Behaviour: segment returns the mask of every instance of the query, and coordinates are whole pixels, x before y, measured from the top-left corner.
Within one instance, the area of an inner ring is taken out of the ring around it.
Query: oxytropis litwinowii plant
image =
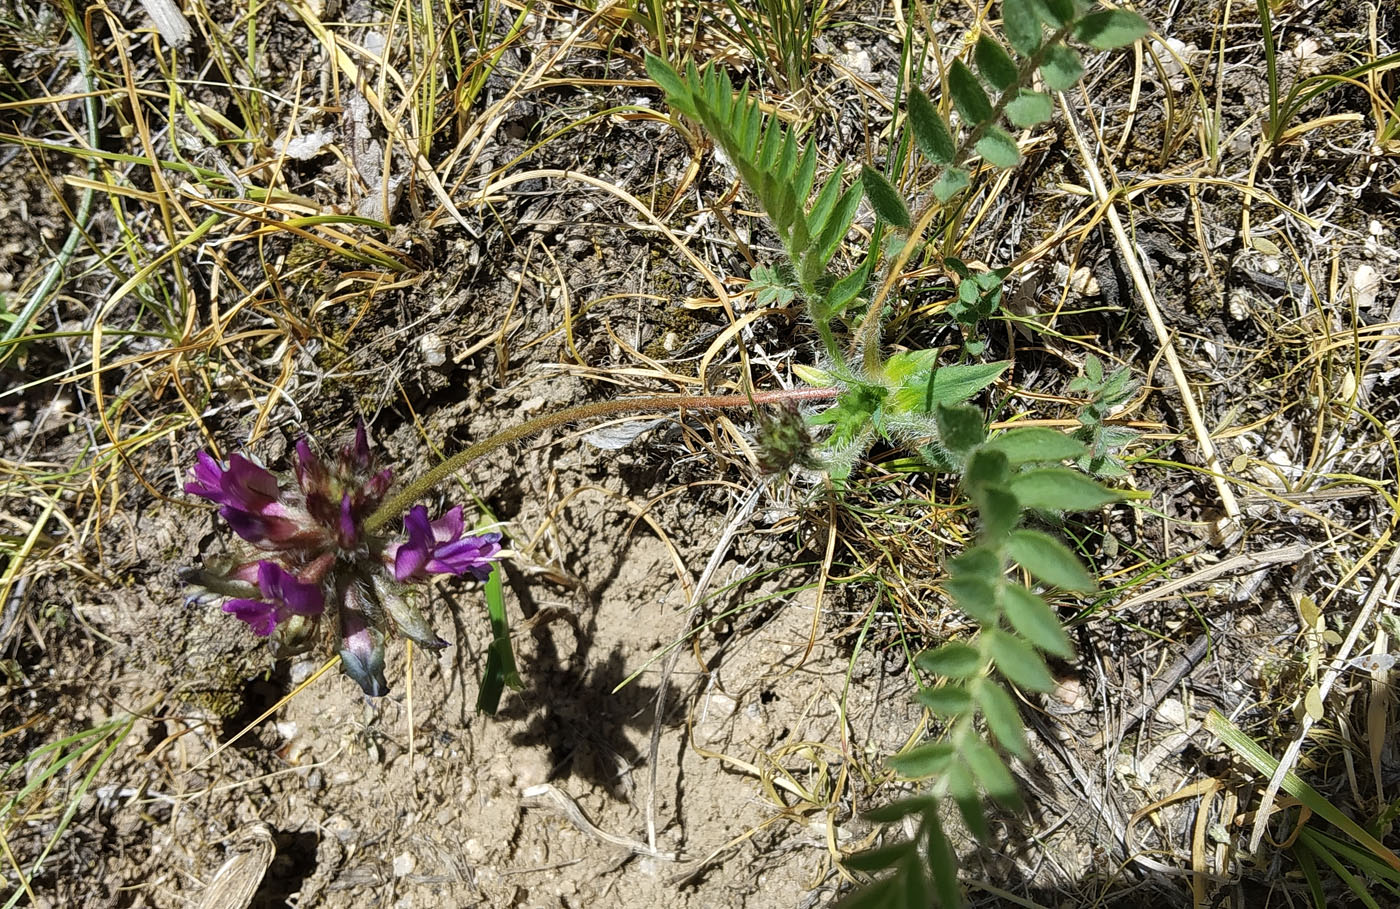
[[[384,696],[389,690],[384,675],[386,641],[396,633],[435,650],[448,644],[432,631],[422,609],[426,583],[433,574],[471,575],[484,581],[501,550],[499,533],[464,535],[463,509],[457,505],[432,521],[425,506],[412,506],[403,519],[403,536],[384,536],[368,529],[368,518],[379,508],[392,482],[391,470],[377,468],[363,423],[358,426],[353,440],[328,464],[304,437],[295,446],[294,477],[279,476],[242,455],[233,453],[226,465],[201,451],[184,490],[218,505],[218,512],[243,543],[227,556],[208,560],[203,568],[186,573],[189,579],[212,595],[225,598],[222,609],[243,621],[254,634],[269,639],[275,656],[284,657],[316,648],[320,641],[338,649],[343,669],[369,696]]]

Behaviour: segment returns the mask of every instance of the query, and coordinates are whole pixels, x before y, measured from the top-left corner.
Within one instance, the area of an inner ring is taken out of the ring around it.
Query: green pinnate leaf
[[[812,425],[832,425],[830,441],[837,446],[849,445],[868,432],[876,413],[880,408],[887,394],[885,388],[869,385],[853,385],[847,389],[833,406],[809,419]]]
[[[974,58],[979,70],[988,83],[998,91],[1003,91],[1017,82],[1017,66],[1005,49],[991,36],[984,33],[978,39],[974,48]]]
[[[1003,562],[995,549],[987,546],[974,546],[949,561],[949,569],[952,577],[979,577],[991,582],[999,581],[1003,573]]]
[[[980,642],[987,656],[991,658],[999,672],[1011,682],[1025,689],[1040,692],[1047,692],[1054,689],[1055,683],[1041,654],[1020,638],[1000,629],[988,628],[983,631]]]
[[[1005,131],[999,127],[992,125],[986,127],[983,135],[976,144],[976,151],[989,163],[999,168],[1008,169],[1015,167],[1020,159],[1018,147],[1014,139]]]
[[[943,586],[958,607],[975,620],[985,625],[994,624],[1000,616],[1000,606],[996,593],[996,588],[989,580],[976,576],[957,576],[949,579]]]
[[[904,841],[854,854],[846,857],[843,863],[848,869],[869,873],[881,871],[894,866],[916,851],[917,843],[910,841]]]
[[[925,907],[933,904],[933,898],[929,890],[929,884],[921,857],[915,852],[906,857],[897,868],[896,876],[904,883],[900,897],[903,901],[902,905],[908,907]]]
[[[680,76],[668,63],[658,56],[648,53],[645,58],[645,67],[649,75],[667,95],[668,103],[688,114],[693,112],[693,107],[689,103],[690,94],[687,86]]]
[[[865,814],[865,818],[874,823],[885,824],[896,823],[907,817],[918,814],[923,814],[937,807],[937,801],[931,796],[915,796],[896,801],[880,807],[873,809]]]
[[[1067,25],[1075,18],[1076,12],[1074,0],[1032,0],[1038,15],[1042,20],[1055,27],[1061,27]]]
[[[910,92],[908,103],[908,116],[915,140],[923,154],[933,163],[941,165],[952,164],[956,150],[951,131],[941,115],[924,92],[916,88]]]
[[[976,125],[991,119],[993,111],[992,105],[981,85],[971,70],[960,60],[954,60],[948,72],[949,89],[954,105],[968,125]]]
[[[1062,91],[1073,87],[1083,75],[1084,71],[1081,60],[1077,52],[1064,45],[1056,45],[1048,50],[1044,61],[1040,67],[1040,72],[1047,86],[1054,91]]]
[[[970,738],[963,744],[962,755],[971,772],[988,796],[1006,805],[1015,805],[1019,803],[1019,791],[1009,770],[999,755],[987,744],[975,738]]]
[[[1026,471],[1012,479],[1010,488],[1025,507],[1046,509],[1056,511],[1080,511],[1092,509],[1120,499],[1120,495],[1115,491],[1102,486],[1080,473],[1065,468],[1050,467]]]
[[[951,909],[962,905],[962,895],[958,880],[956,855],[951,842],[943,831],[936,812],[928,812],[926,827],[928,863],[939,906]],[[911,905],[921,907],[929,905],[925,902]]]
[[[1001,602],[1004,614],[1016,632],[1036,647],[1055,656],[1067,659],[1073,655],[1073,648],[1063,627],[1055,613],[1044,599],[1019,584],[1006,583],[1001,586]]]
[[[1029,55],[1038,49],[1042,40],[1041,21],[1031,0],[1004,0],[1002,6],[1003,28],[1011,46],[1024,55]]]
[[[977,408],[964,405],[951,406],[939,403],[935,410],[940,442],[951,451],[958,454],[963,454],[980,445],[985,436],[982,413]]]
[[[970,183],[969,173],[964,169],[956,167],[947,167],[932,187],[932,192],[939,201],[946,202],[955,195],[968,187]]]
[[[988,486],[977,490],[974,496],[981,517],[983,541],[993,545],[1005,539],[1021,520],[1021,504],[1013,493],[1001,486]]]
[[[844,192],[836,202],[834,210],[817,237],[815,245],[803,261],[804,280],[810,285],[814,283],[830,261],[849,230],[862,197],[862,185],[858,180]]]
[[[980,672],[984,664],[983,656],[977,648],[961,642],[950,642],[932,650],[923,651],[915,657],[916,667],[927,673],[954,679],[965,679],[973,676]]]
[[[982,798],[975,779],[967,765],[960,763],[953,763],[942,778],[948,794],[954,800],[970,832],[981,841],[986,841],[991,837],[982,806]]]
[[[902,882],[897,875],[883,878],[865,886],[859,887],[843,897],[830,908],[832,909],[888,909],[888,907],[903,905],[901,889]]]
[[[936,687],[923,689],[915,695],[915,700],[940,719],[951,719],[964,715],[972,709],[972,697],[965,687],[950,685],[942,685]]]
[[[981,678],[973,681],[972,694],[992,734],[1006,751],[1024,759],[1030,756],[1022,719],[1012,698],[1003,687],[990,678]]]
[[[1060,431],[1043,427],[1027,427],[1008,431],[988,441],[985,447],[1002,452],[1013,466],[1031,463],[1057,462],[1082,456],[1088,450],[1083,443]]]
[[[874,254],[877,247],[872,248],[861,266],[835,283],[827,294],[826,303],[831,313],[840,313],[858,297],[868,284],[875,260]]]
[[[1006,106],[1006,114],[1011,123],[1020,128],[1030,128],[1050,120],[1053,114],[1052,106],[1049,96],[1042,92],[1022,89]]]
[[[941,774],[949,764],[956,753],[953,745],[948,742],[933,742],[919,745],[901,754],[892,756],[889,760],[891,767],[902,776],[908,779],[925,779]]]
[[[891,225],[907,229],[912,224],[909,210],[902,196],[882,173],[864,164],[861,173],[861,184],[877,215]]]
[[[1047,534],[1036,530],[1022,529],[1013,532],[1007,542],[1007,551],[1013,560],[1043,582],[1069,590],[1086,592],[1095,589],[1094,581],[1077,558],[1066,546]]]
[[[1090,13],[1079,20],[1074,27],[1074,34],[1077,39],[1097,49],[1106,50],[1128,45],[1147,35],[1151,29],[1149,23],[1139,15],[1128,10],[1116,9]]]
[[[970,458],[964,476],[964,484],[975,491],[983,487],[1004,485],[1011,477],[1009,460],[1003,453],[994,449],[982,448]]]

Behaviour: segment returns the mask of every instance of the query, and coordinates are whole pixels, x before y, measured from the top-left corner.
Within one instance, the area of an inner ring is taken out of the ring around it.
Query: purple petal
[[[404,517],[404,531],[410,546],[421,547],[426,551],[433,543],[434,539],[433,530],[429,520],[426,507],[419,505],[414,505]]]
[[[462,506],[456,506],[435,521],[431,522],[431,533],[436,543],[441,544],[456,541],[461,535],[464,528],[463,511]]]
[[[277,623],[276,610],[274,605],[262,601],[242,598],[228,600],[222,607],[223,611],[230,613],[246,623],[255,634],[265,637],[272,635]]]
[[[234,453],[230,459],[230,465],[223,475],[221,483],[226,503],[254,513],[265,514],[272,510],[268,507],[275,504],[281,493],[276,479],[270,472],[242,456]]]
[[[345,546],[354,547],[358,534],[358,529],[355,521],[350,494],[347,492],[343,495],[339,517],[339,527],[341,539]]]
[[[258,574],[258,585],[264,595],[293,614],[308,616],[320,615],[324,608],[324,600],[320,589],[317,585],[303,582],[274,562],[265,560],[259,563]]]
[[[269,534],[268,521],[260,516],[239,509],[231,505],[227,505],[220,509],[219,513],[239,537],[251,543],[260,543],[268,539]]]
[[[183,486],[186,493],[202,497],[219,504],[225,504],[221,484],[224,472],[218,461],[206,452],[200,451],[197,456],[197,461],[191,472],[192,479]]]
[[[489,576],[492,560],[501,550],[499,532],[470,537],[438,547],[426,567],[432,572],[459,575],[470,573],[481,581]]]
[[[426,548],[416,547],[410,543],[396,545],[396,550],[394,554],[394,575],[396,580],[404,583],[420,573],[429,560],[429,554]]]
[[[277,548],[277,544],[284,544],[293,539],[301,533],[301,529],[294,522],[279,516],[265,516],[248,512],[231,505],[220,508],[219,513],[239,537],[253,544],[273,544],[270,548]]]
[[[325,484],[326,474],[324,466],[311,447],[309,441],[306,437],[301,437],[296,444],[296,451],[295,472],[298,484],[305,494],[310,495],[313,489],[319,488]]]

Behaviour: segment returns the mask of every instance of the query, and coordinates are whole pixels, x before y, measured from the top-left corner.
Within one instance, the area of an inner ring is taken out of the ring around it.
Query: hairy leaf
[[[983,541],[992,545],[998,544],[1017,526],[1021,517],[1021,504],[1012,492],[1000,486],[987,486],[977,491],[975,497],[982,521]]]
[[[904,841],[847,856],[842,863],[849,869],[869,873],[880,871],[892,867],[917,849],[917,844],[912,841]]]
[[[897,875],[884,878],[866,886],[858,888],[845,896],[832,906],[832,909],[886,909],[899,905],[901,881]]]
[[[805,280],[810,283],[815,282],[825,268],[849,230],[862,197],[862,185],[858,180],[844,192],[837,201],[833,212],[815,241],[815,246],[811,254],[803,259]]]
[[[865,818],[874,823],[886,824],[898,822],[909,816],[926,813],[937,806],[937,801],[931,796],[924,795],[905,798],[871,810],[865,813]]]
[[[1076,14],[1074,0],[1033,0],[1040,18],[1051,25],[1057,27],[1065,26],[1073,20]]]
[[[689,91],[679,75],[660,57],[647,53],[644,63],[649,76],[663,89],[673,107],[679,107],[689,99]],[[693,115],[693,106],[685,104],[681,112]]]
[[[1044,532],[1025,529],[1012,532],[1007,544],[1007,550],[1013,560],[1039,579],[1049,584],[1069,590],[1088,591],[1094,589],[1094,582],[1077,558],[1066,546]]]
[[[949,579],[944,585],[946,591],[959,608],[978,622],[987,625],[995,623],[1000,616],[1000,607],[996,593],[996,589],[989,580],[976,576],[962,576]]]
[[[907,112],[915,140],[923,154],[933,163],[943,165],[953,164],[956,149],[953,137],[946,122],[924,92],[916,88],[910,92]]]
[[[1050,90],[1061,91],[1069,89],[1082,77],[1084,70],[1078,53],[1065,45],[1056,45],[1047,50],[1044,62],[1040,65],[1040,72]]]
[[[964,477],[965,484],[974,491],[984,486],[997,486],[1005,484],[1011,478],[1009,461],[1003,453],[994,449],[981,448],[970,458]]]
[[[996,380],[1009,364],[1006,360],[987,364],[970,364],[933,368],[928,371],[921,370],[904,381],[893,393],[893,406],[907,413],[933,414],[939,404],[949,405],[963,403]]]
[[[951,842],[943,831],[936,812],[930,812],[926,830],[928,861],[939,905],[948,909],[954,909],[962,904],[962,896],[957,875],[957,859]]]
[[[1003,610],[1012,627],[1030,643],[1048,653],[1063,658],[1070,658],[1073,654],[1073,648],[1057,616],[1045,600],[1019,584],[1003,583],[1000,591]]]
[[[868,284],[875,261],[875,247],[872,247],[861,266],[835,283],[825,297],[830,313],[840,313],[858,297]]]
[[[902,196],[882,173],[864,164],[861,171],[861,183],[877,215],[894,226],[907,229],[912,223],[909,210]]]
[[[965,169],[956,167],[947,167],[932,187],[933,195],[942,202],[946,202],[970,184],[969,175]]]
[[[915,662],[919,669],[930,674],[959,679],[965,679],[978,673],[983,665],[983,657],[976,647],[960,642],[950,642],[932,650],[923,651],[915,657]]]
[[[1019,793],[1013,777],[1001,758],[990,746],[975,738],[971,737],[963,743],[962,754],[969,768],[987,794],[991,797],[1007,805],[1016,805],[1019,801]]]
[[[999,629],[984,629],[980,642],[995,664],[999,672],[1014,684],[1031,691],[1046,692],[1054,690],[1055,684],[1042,656],[1033,648],[1018,637]]]
[[[949,719],[965,715],[972,707],[972,697],[964,687],[949,685],[942,685],[937,687],[923,689],[915,695],[916,701],[928,709],[936,716],[942,719]]]
[[[955,802],[964,821],[972,835],[982,842],[990,840],[990,833],[977,784],[969,768],[964,764],[952,764],[944,777],[944,783],[950,796]]]
[[[953,453],[964,454],[981,444],[985,436],[982,413],[977,408],[964,405],[951,406],[939,403],[935,410],[941,443]]]
[[[1021,54],[1029,55],[1039,48],[1042,36],[1040,19],[1031,0],[1004,0],[1002,5],[1003,27],[1010,44]]]
[[[987,448],[1003,452],[1013,466],[1029,463],[1056,462],[1083,455],[1087,450],[1083,443],[1060,431],[1043,427],[1026,427],[1007,431],[985,443]]]
[[[1002,577],[1003,567],[1002,559],[993,548],[985,546],[976,546],[966,550],[949,561],[949,568],[953,577],[979,577],[994,583]]]
[[[1092,509],[1122,498],[1117,492],[1101,486],[1079,472],[1060,467],[1051,467],[1031,470],[1018,475],[1011,481],[1011,489],[1026,507],[1047,509],[1057,511],[1079,511]]]
[[[1074,30],[1075,37],[1097,49],[1106,50],[1128,45],[1148,34],[1151,29],[1147,21],[1137,14],[1126,10],[1116,9],[1098,11],[1085,16],[1076,23]]]
[[[955,106],[968,125],[979,124],[991,118],[993,110],[991,102],[972,71],[960,60],[954,59],[948,74],[950,92]]]
[[[1006,116],[1016,127],[1029,128],[1050,120],[1053,114],[1052,105],[1048,95],[1042,92],[1023,89],[1006,105]]]
[[[999,127],[993,125],[986,127],[983,135],[976,144],[976,151],[990,164],[1005,169],[1013,168],[1018,164],[1020,159],[1018,147],[1014,139]]]
[[[1017,79],[1017,66],[1005,49],[992,37],[984,33],[978,38],[974,50],[974,58],[979,70],[990,85],[999,91],[1003,91],[1015,83]]]
[[[903,777],[910,779],[925,779],[942,773],[956,753],[954,747],[950,742],[933,742],[917,746],[903,753],[890,757],[889,762],[892,768]]]
[[[990,731],[1007,751],[1024,759],[1030,757],[1024,730],[1024,724],[1012,698],[1003,688],[992,679],[983,677],[972,682],[972,695],[976,700]]]

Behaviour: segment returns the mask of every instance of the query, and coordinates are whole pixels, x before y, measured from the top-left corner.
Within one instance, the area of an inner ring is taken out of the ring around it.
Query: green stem
[[[631,413],[651,413],[678,410],[721,410],[788,402],[829,400],[836,397],[842,389],[834,388],[803,388],[757,392],[750,394],[697,396],[673,395],[627,398],[584,404],[540,416],[505,429],[465,449],[435,466],[382,504],[366,521],[364,527],[371,532],[378,530],[395,517],[402,514],[415,502],[443,480],[500,447],[569,423]]]

